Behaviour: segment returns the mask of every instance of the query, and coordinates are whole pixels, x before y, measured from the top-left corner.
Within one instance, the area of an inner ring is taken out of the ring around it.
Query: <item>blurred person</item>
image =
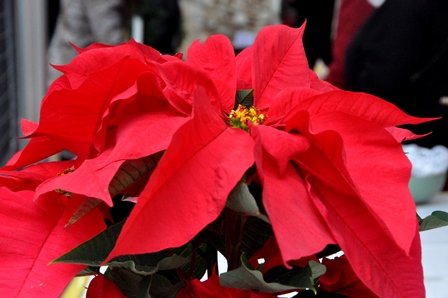
[[[324,64],[329,65],[332,59],[331,47],[332,49],[331,40],[332,24],[335,0],[282,0],[281,15],[282,23],[292,27],[300,27],[306,20],[306,26],[303,38],[304,47],[310,68],[314,67],[319,58]]]
[[[95,42],[99,42],[107,44],[117,44],[126,40],[129,36],[126,24],[125,4],[125,0],[60,0],[59,12],[53,34],[47,52],[49,64],[47,70],[47,85],[49,85],[62,74],[51,65],[63,65],[69,63],[77,54],[72,45],[83,48]],[[73,154],[65,151],[52,158],[58,159],[67,160],[73,158]]]
[[[60,0],[60,9],[56,24],[56,27],[48,49],[48,57],[49,63],[56,65],[68,64],[76,54],[71,43],[79,47],[85,47],[94,42],[99,42],[109,44],[116,44],[125,41],[128,37],[125,21],[125,0]],[[56,70],[53,67],[49,67],[47,80],[49,84],[61,74]]]
[[[133,15],[137,15],[141,17],[143,22],[143,43],[151,46],[165,54],[175,54],[181,42],[181,18],[178,0],[134,0],[132,11]]]
[[[180,48],[181,51],[186,54],[187,47],[196,39],[205,40],[209,35],[219,33],[223,34],[229,37],[232,42],[237,52],[252,44],[258,31],[267,25],[280,23],[280,0],[217,0],[213,1],[209,0],[180,0],[180,5],[183,23],[184,36]]]
[[[332,84],[343,89],[345,87],[344,70],[346,49],[349,44],[376,7],[382,4],[377,0],[336,0],[333,22],[331,57],[332,57],[331,62],[328,66],[328,75],[325,79]]]
[[[432,117],[443,116],[442,120],[435,121],[419,126],[413,130],[419,133],[433,132],[429,135],[416,141],[420,146],[431,147],[438,144],[448,146],[448,108],[446,104],[448,92],[448,0],[387,0],[384,4],[376,10],[356,36],[348,48],[346,60],[346,87],[351,90],[367,92],[383,98],[395,104],[408,113],[419,117]]]

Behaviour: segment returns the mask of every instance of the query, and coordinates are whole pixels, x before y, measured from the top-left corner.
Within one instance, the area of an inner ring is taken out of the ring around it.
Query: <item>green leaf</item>
[[[203,243],[194,249],[193,248],[193,244],[189,243],[179,248],[174,248],[173,252],[185,258],[188,262],[181,269],[184,273],[184,275],[190,278],[194,278],[199,279],[204,275],[207,269],[207,255],[208,251],[207,244]],[[217,251],[214,251],[215,256]]]
[[[310,289],[316,292],[315,285],[315,280],[326,272],[326,267],[322,264],[318,262],[311,260],[305,268],[295,267],[290,270],[284,267],[275,267],[267,272],[265,276],[265,280],[269,282],[277,282],[286,285],[299,287],[297,288],[301,289]]]
[[[149,291],[151,298],[175,298],[177,294],[177,293],[184,285],[183,281],[180,281],[173,285],[169,280],[169,279],[164,276],[160,274],[156,274],[152,276],[151,277],[151,283]]]
[[[142,278],[139,284],[138,290],[136,296],[136,297],[141,298],[151,298],[149,291],[149,290],[151,286],[152,278],[148,276],[146,276]]]
[[[103,202],[101,200],[93,198],[88,198],[82,203],[71,217],[65,227],[67,227],[75,223],[85,215],[87,214],[94,209]]]
[[[250,192],[247,184],[243,182],[239,182],[235,187],[230,193],[227,202],[226,206],[234,211],[253,216],[260,216],[260,211],[257,204],[256,200]]]
[[[249,217],[245,223],[243,230],[243,234],[240,246],[241,252],[245,254],[249,258],[256,252],[263,247],[265,243],[269,238],[273,236],[272,226],[264,221],[258,218],[254,217]]]
[[[129,270],[137,274],[145,276],[154,274],[160,270],[171,270],[179,268],[185,265],[188,261],[187,259],[178,255],[169,255],[169,251],[164,251],[156,253],[135,255],[129,256],[124,256],[115,258],[106,265],[110,266],[112,268],[124,268]]]
[[[122,268],[108,268],[105,273],[105,277],[112,281],[127,297],[140,298],[175,298],[178,290],[184,286],[183,281],[179,280],[172,281],[162,274],[156,274],[148,276],[142,276],[134,273]]]
[[[441,211],[434,211],[432,214],[422,219],[422,218],[418,217],[419,221],[419,229],[420,231],[424,231],[446,226],[448,225],[448,213]]]
[[[220,284],[225,287],[240,288],[240,289],[253,290],[269,293],[276,293],[301,289],[314,288],[314,282],[315,276],[321,276],[324,266],[316,262],[310,263],[310,265],[303,269],[290,271],[289,275],[282,276],[289,284],[284,284],[277,282],[268,282],[265,280],[261,271],[251,269],[244,255],[242,258],[242,266],[234,270],[224,273],[220,277]]]
[[[69,252],[60,257],[53,261],[53,263],[69,263],[80,264],[90,266],[100,266],[107,257],[114,246],[124,223],[125,222],[121,222],[111,226],[107,229],[91,239],[83,243]]]
[[[128,270],[117,268],[108,268],[105,273],[104,276],[113,282],[123,293],[127,297],[136,297],[137,293],[140,291],[142,283],[144,283],[144,278],[148,278],[143,276],[136,274]]]
[[[261,213],[256,200],[251,193],[247,184],[243,182],[239,182],[230,193],[227,201],[226,206],[232,210],[246,215],[257,217],[263,220],[268,223],[270,223],[268,219],[265,215]]]
[[[153,172],[162,156],[164,152],[159,152],[144,158],[133,160],[129,160],[125,162],[121,165],[119,169],[110,183],[109,187],[109,191],[112,197],[116,196],[116,195],[121,193],[129,187],[135,183],[143,179],[147,179],[152,172]]]
[[[238,90],[237,92],[236,99],[235,108],[240,104],[246,107],[250,107],[253,106],[254,98],[253,93],[253,89],[247,89],[243,90]]]

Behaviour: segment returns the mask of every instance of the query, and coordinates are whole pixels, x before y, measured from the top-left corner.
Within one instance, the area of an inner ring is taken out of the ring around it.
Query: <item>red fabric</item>
[[[362,26],[366,20],[374,10],[374,7],[366,0],[341,0],[339,11],[337,18],[336,31],[332,45],[332,61],[329,66],[329,73],[326,80],[332,84],[341,88],[343,88],[345,83],[344,78],[345,56],[347,47],[355,35]]]

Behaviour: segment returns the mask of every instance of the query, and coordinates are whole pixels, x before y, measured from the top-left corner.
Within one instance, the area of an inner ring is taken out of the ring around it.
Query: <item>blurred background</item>
[[[94,42],[116,44],[133,38],[155,48],[161,52],[171,54],[182,51],[186,57],[188,45],[196,38],[204,39],[211,34],[220,33],[227,35],[233,43],[236,54],[252,43],[258,31],[266,25],[281,23],[293,27],[300,27],[306,20],[306,28],[303,39],[305,51],[311,68],[323,79],[343,89],[371,93],[391,102],[410,114],[423,117],[442,117],[442,120],[423,125],[417,133],[433,133],[415,143],[428,148],[438,145],[448,146],[448,84],[448,1],[442,0],[255,0],[0,0],[0,164],[4,164],[24,141],[17,139],[21,118],[38,121],[40,103],[50,83],[61,74],[51,66],[69,63],[76,53],[73,46],[85,47]]]

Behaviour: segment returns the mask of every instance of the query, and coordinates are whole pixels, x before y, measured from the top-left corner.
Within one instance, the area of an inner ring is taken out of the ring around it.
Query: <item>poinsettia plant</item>
[[[302,43],[303,27],[295,29],[276,24],[262,29],[253,45],[235,56],[231,43],[224,35],[211,36],[205,42],[195,41],[185,55],[163,55],[152,48],[132,41],[116,46],[97,44],[78,50],[79,54],[66,66],[55,66],[63,73],[50,87],[42,103],[40,122],[22,121],[23,136],[29,139],[27,146],[19,152],[0,170],[1,198],[0,258],[1,262],[0,296],[37,297],[58,297],[75,274],[94,276],[87,290],[87,297],[272,297],[294,291],[298,297],[326,297],[424,297],[419,226],[431,224],[429,219],[419,221],[408,186],[411,166],[402,149],[401,142],[419,137],[401,126],[418,124],[430,120],[409,116],[393,105],[368,94],[343,91],[321,80],[309,69]],[[65,150],[71,152],[74,159],[48,162],[47,158]],[[227,269],[218,260],[218,252],[225,257]],[[447,219],[442,216],[436,226],[444,224]]]

